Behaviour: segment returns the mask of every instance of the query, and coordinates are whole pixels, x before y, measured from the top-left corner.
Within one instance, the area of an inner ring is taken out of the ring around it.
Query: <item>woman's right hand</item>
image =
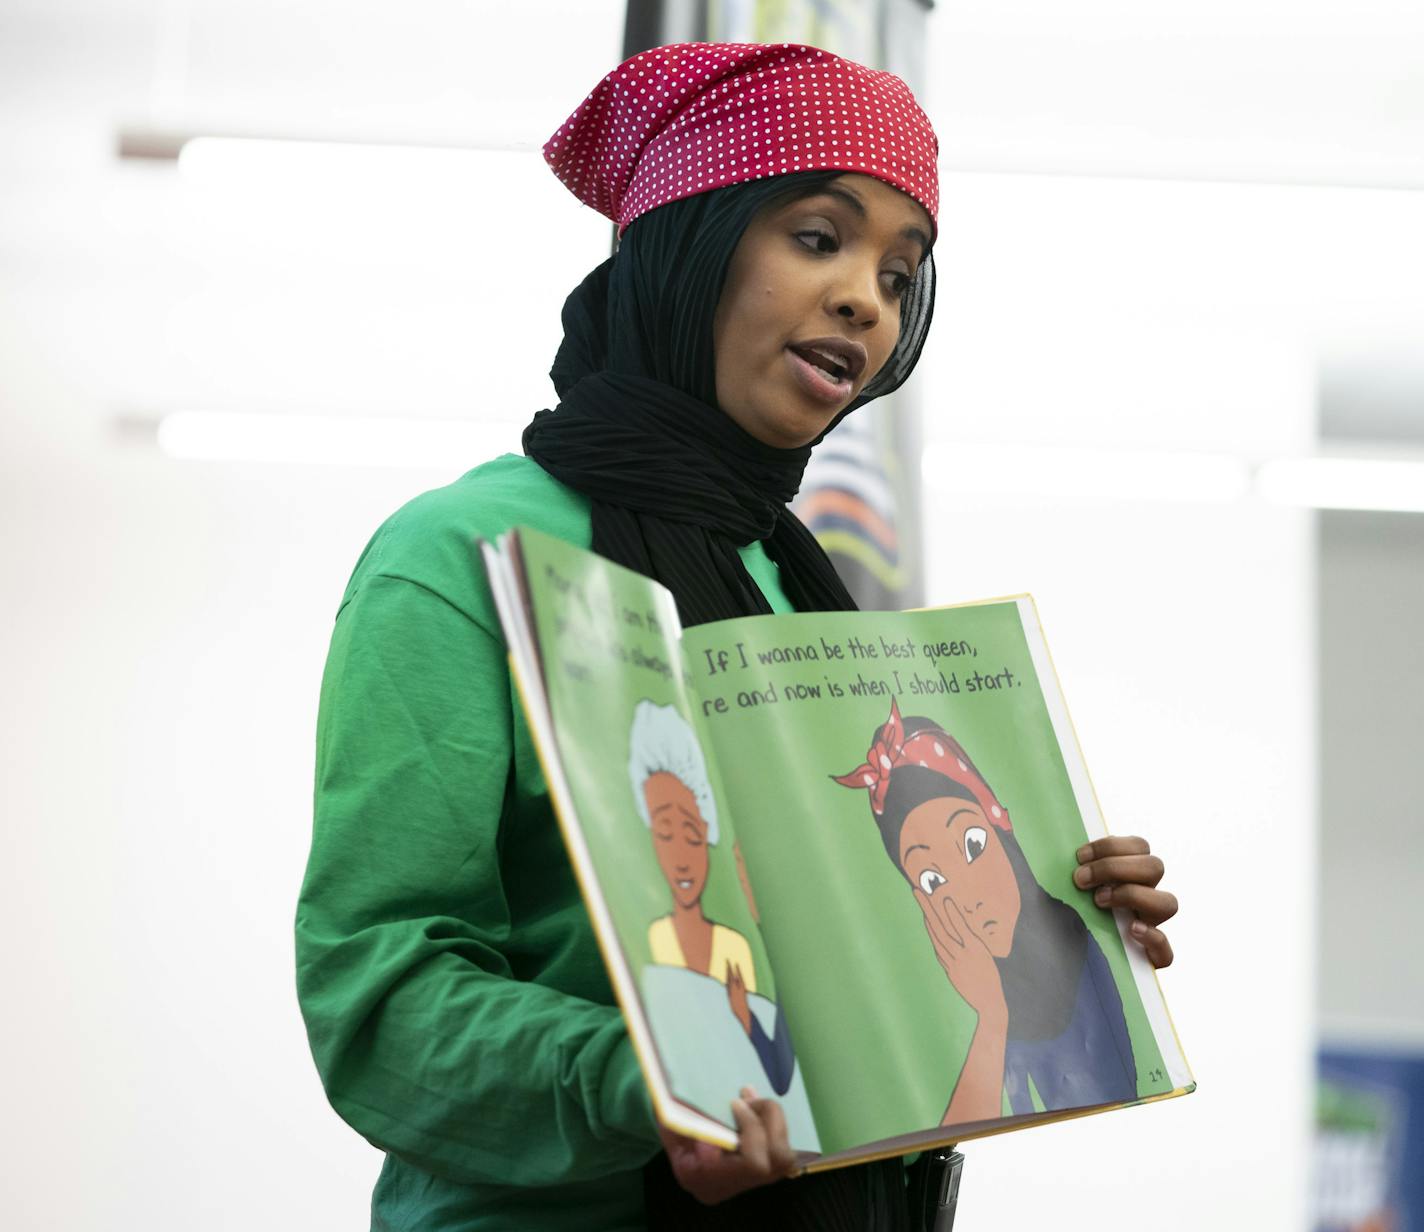
[[[1000,974],[993,957],[978,936],[970,930],[953,898],[943,888],[932,898],[916,887],[912,892],[925,918],[925,924],[940,964],[957,992],[982,1019],[994,1023],[1007,1023],[1007,1011]]]
[[[797,1169],[796,1155],[789,1142],[784,1114],[777,1100],[759,1098],[753,1089],[747,1086],[731,1105],[739,1137],[739,1149],[734,1152],[658,1127],[677,1182],[703,1204],[714,1205],[746,1191],[794,1175]]]

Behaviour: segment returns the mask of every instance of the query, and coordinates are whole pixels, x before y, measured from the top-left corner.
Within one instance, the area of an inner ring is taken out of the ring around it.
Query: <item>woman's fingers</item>
[[[926,921],[926,925],[937,948],[957,946],[960,950],[965,946],[964,938],[936,908],[935,903],[922,891],[917,888],[912,891]]]
[[[778,1177],[790,1175],[796,1170],[797,1164],[796,1154],[789,1142],[789,1134],[783,1108],[777,1100],[756,1098],[755,1092],[745,1087],[744,1094],[752,1110],[761,1120],[765,1132],[769,1167],[772,1175]]]
[[[660,1135],[678,1182],[704,1204],[716,1204],[738,1194],[796,1173],[798,1160],[790,1144],[785,1117],[780,1105],[774,1099],[762,1099],[751,1087],[745,1087],[731,1105],[738,1136],[738,1148],[731,1152],[660,1127]]]
[[[963,938],[970,936],[970,930],[961,910],[952,896],[947,894],[942,897],[944,921],[947,927],[956,934],[961,946],[965,945]]]
[[[935,929],[930,920],[926,917],[925,926],[937,958],[947,974],[955,962],[955,956],[952,951],[956,948],[949,945]]]
[[[1095,904],[1106,909],[1124,908],[1132,911],[1142,920],[1153,926],[1161,924],[1176,914],[1178,909],[1177,899],[1169,892],[1134,884],[1121,884],[1099,887],[1093,894]]]
[[[1159,883],[1164,874],[1163,862],[1156,856],[1148,854],[1124,854],[1092,858],[1080,864],[1073,874],[1073,880],[1079,888],[1088,888],[1105,884],[1130,883],[1153,887]]]
[[[769,1151],[766,1130],[760,1118],[744,1095],[732,1101],[732,1110],[738,1133],[738,1152],[746,1163],[759,1175],[769,1175],[770,1169]]]
[[[935,954],[943,970],[953,980],[953,973],[957,959],[965,953],[962,941],[951,941],[950,935],[938,913],[934,910],[927,896],[916,889],[915,895],[922,912],[925,926]]]
[[[1171,965],[1174,956],[1171,945],[1167,938],[1161,931],[1139,920],[1130,925],[1130,933],[1143,947],[1147,957],[1154,967],[1159,969]]]
[[[1149,961],[1157,968],[1167,967],[1174,960],[1171,944],[1157,926],[1177,914],[1178,902],[1174,895],[1156,888],[1165,874],[1161,859],[1151,854],[1147,841],[1137,836],[1107,836],[1084,845],[1077,852],[1078,866],[1072,877],[1080,888],[1096,888],[1093,897],[1098,907],[1127,909],[1137,917],[1130,925],[1130,935],[1142,946]]]
[[[1109,835],[1085,844],[1077,853],[1079,863],[1084,863],[1097,858],[1120,855],[1150,855],[1150,846],[1147,841],[1139,836],[1117,835]]]

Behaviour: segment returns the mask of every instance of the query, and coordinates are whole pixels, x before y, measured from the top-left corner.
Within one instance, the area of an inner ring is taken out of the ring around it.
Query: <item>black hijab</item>
[[[787,506],[796,493],[813,446],[781,450],[756,441],[716,406],[713,320],[730,260],[747,225],[763,206],[789,197],[807,195],[843,173],[810,172],[744,183],[679,200],[650,211],[629,225],[617,254],[595,269],[566,300],[563,315],[565,335],[550,374],[561,400],[555,410],[539,412],[523,434],[524,450],[550,474],[592,499],[593,550],[664,584],[673,593],[684,625],[772,611],[736,549],[762,539],[788,597],[798,611],[853,609],[855,605],[824,551]],[[903,383],[918,357],[933,308],[933,268],[927,258],[901,303],[901,337],[888,363],[845,413]]]

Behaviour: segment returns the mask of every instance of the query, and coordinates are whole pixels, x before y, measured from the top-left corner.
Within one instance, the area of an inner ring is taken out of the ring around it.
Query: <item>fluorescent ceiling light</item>
[[[239,413],[211,411],[180,411],[163,416],[157,427],[157,444],[166,455],[177,459],[326,465],[465,469],[502,452],[518,448],[522,425],[479,423],[456,420],[387,418],[328,415]]]
[[[1022,505],[1091,505],[1144,501],[1153,502],[1224,503],[1244,499],[1251,491],[1251,468],[1245,459],[1229,455],[1056,447],[1031,447],[1004,443],[940,442],[925,447],[922,475],[925,488]]]
[[[537,148],[527,143],[500,143],[477,147],[461,147],[200,136],[184,142],[178,155],[178,169],[185,183],[253,194],[274,194],[290,208],[295,191],[318,188],[329,198],[375,191],[465,192],[490,188],[490,154],[514,154],[526,159]]]
[[[1033,506],[1079,506],[1138,502],[1229,503],[1252,494],[1252,467],[1246,459],[1225,455],[941,442],[926,446],[922,462],[925,489],[942,495],[974,497],[976,503]],[[462,420],[181,410],[162,417],[155,433],[161,451],[174,459],[372,467],[450,469],[471,466],[484,459],[518,449],[522,424]],[[1315,508],[1424,513],[1424,459],[1313,457],[1270,460],[1256,467],[1254,493],[1273,503]]]
[[[1333,457],[1305,457],[1272,460],[1261,464],[1257,474],[1257,489],[1262,498],[1274,503],[1325,509],[1350,509],[1366,511],[1424,512],[1424,459],[1384,459]]]
[[[404,134],[384,136],[376,134],[352,135],[305,133],[266,134],[230,132],[206,132],[141,125],[127,125],[118,130],[116,141],[119,158],[165,161],[181,160],[188,147],[197,142],[294,146],[303,147],[341,146],[362,149],[396,148],[437,149],[464,151],[535,151],[541,146],[541,139],[511,129],[505,132],[487,132],[466,140],[453,140]]]

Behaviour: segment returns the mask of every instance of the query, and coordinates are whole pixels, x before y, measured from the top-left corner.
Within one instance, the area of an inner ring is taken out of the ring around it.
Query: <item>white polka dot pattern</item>
[[[891,73],[866,68],[817,48],[796,44],[692,44],[663,46],[635,55],[605,77],[543,147],[544,157],[559,178],[580,199],[624,228],[640,215],[660,205],[712,189],[773,175],[812,170],[840,170],[873,176],[900,189],[922,204],[937,224],[937,140],[927,118],[902,80]]]
[[[892,776],[902,766],[918,766],[935,772],[968,790],[991,825],[1006,831],[1013,829],[1009,816],[956,740],[941,729],[932,726],[907,735],[896,699],[892,698],[889,719],[877,729],[865,763],[844,775],[832,775],[834,781],[847,787],[868,789],[872,811],[879,817],[884,812]]]

